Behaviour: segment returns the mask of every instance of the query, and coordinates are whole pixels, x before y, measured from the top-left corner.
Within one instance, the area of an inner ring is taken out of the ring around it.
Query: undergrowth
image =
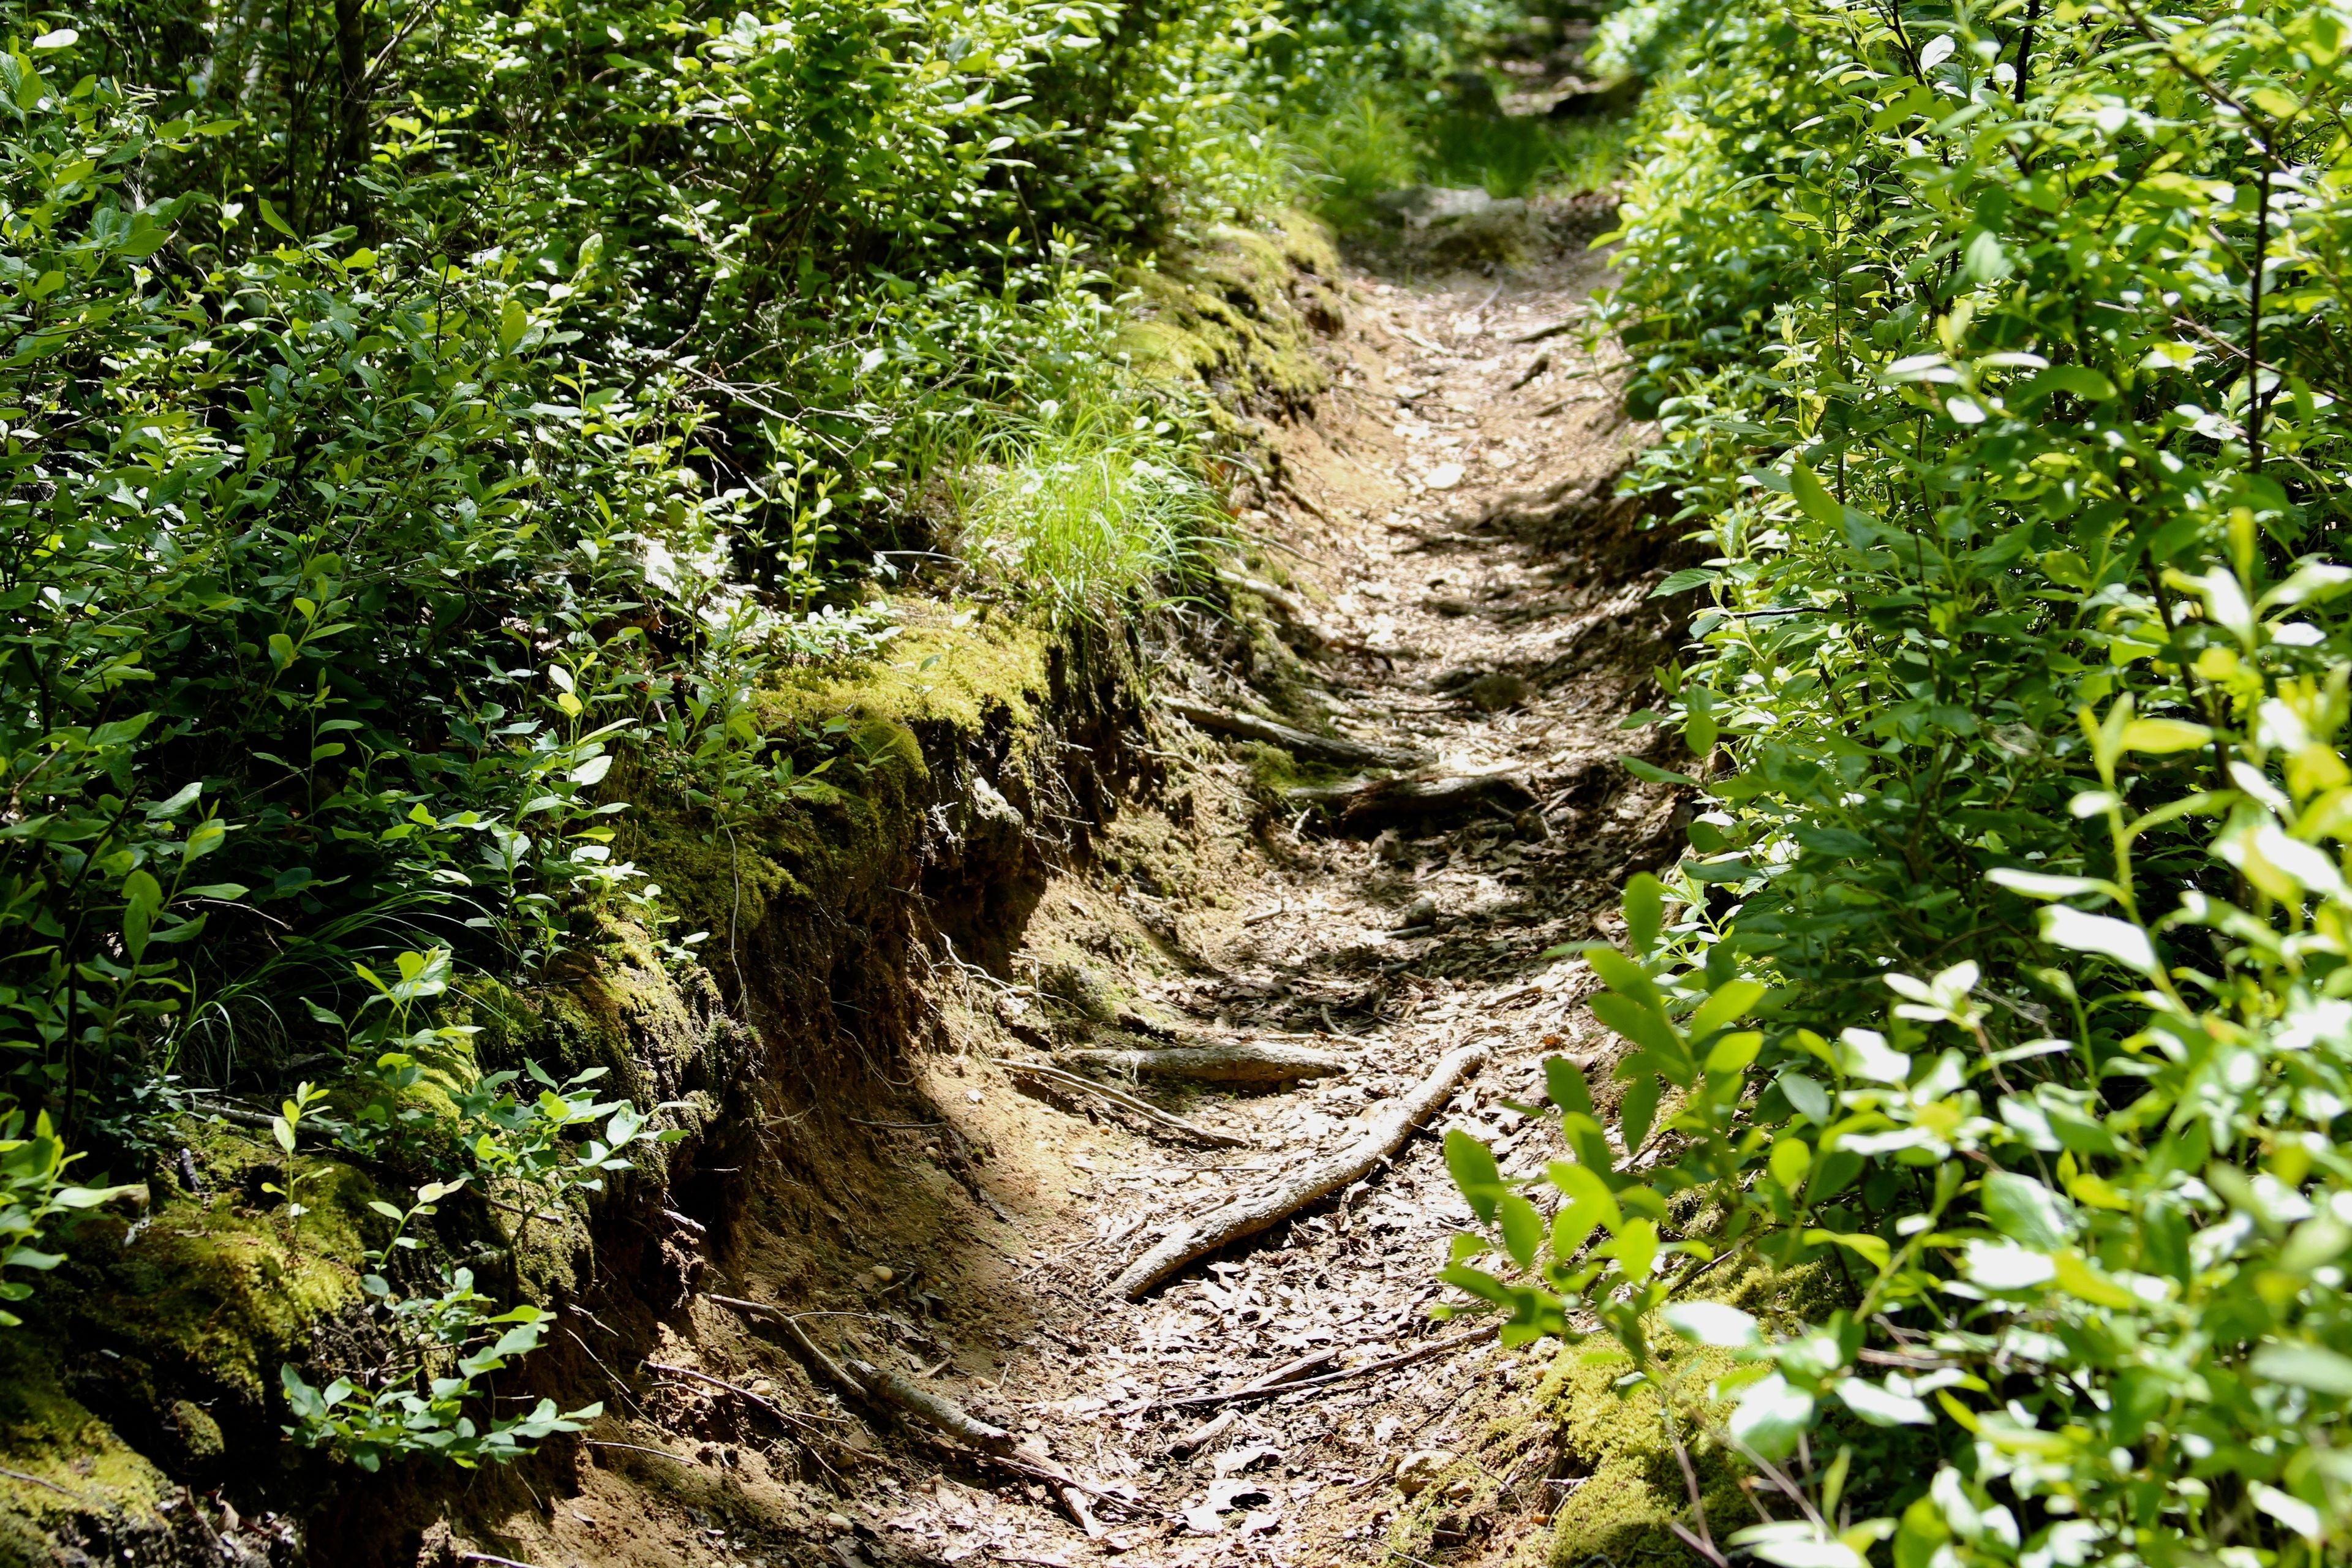
[[[1700,798],[1685,856],[1627,889],[1623,947],[1591,944],[1595,1015],[1626,1042],[1609,1126],[1573,1066],[1551,1063],[1550,1098],[1573,1158],[1551,1167],[1548,1218],[1465,1137],[1452,1148],[1456,1176],[1494,1231],[1464,1239],[1451,1281],[1507,1312],[1514,1338],[1601,1327],[1592,1351],[1628,1389],[1655,1381],[1667,1336],[1717,1348],[1738,1363],[1666,1440],[1708,1437],[1741,1458],[1762,1522],[1727,1519],[1692,1489],[1667,1528],[1687,1553],[1791,1565],[2318,1564],[2352,1552],[2350,1296],[2352,1132],[2352,768],[2344,362],[2350,14],[2323,3],[1807,5],[1628,7],[1608,45],[1669,66],[1645,108],[1602,330],[1636,356],[1630,408],[1664,430],[1628,483],[1671,499],[1714,557],[1658,587],[1700,597],[1661,712],[1694,759],[1686,774],[1626,764]],[[1790,1320],[1716,1300],[1728,1258],[1834,1268],[1848,1289]]]

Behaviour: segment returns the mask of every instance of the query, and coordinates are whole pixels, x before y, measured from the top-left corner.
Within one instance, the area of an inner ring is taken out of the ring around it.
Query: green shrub
[[[1514,1267],[1448,1275],[1534,1334],[1598,1317],[1639,1379],[1659,1331],[1736,1352],[1720,1435],[1750,1457],[1771,1521],[1707,1543],[1786,1564],[2319,1563],[2352,1551],[2344,1255],[2352,1246],[2347,883],[2347,437],[2336,348],[2345,305],[2347,14],[2327,4],[2203,5],[2157,16],[2123,1],[2028,10],[1746,6],[1709,14],[1646,109],[1606,327],[1638,357],[1633,402],[1665,431],[1633,483],[1673,495],[1715,553],[1658,591],[1706,594],[1662,715],[1687,744],[1703,806],[1680,864],[1628,889],[1625,949],[1593,947],[1597,1016],[1629,1043],[1608,1131],[1581,1078],[1556,1064],[1552,1092],[1570,1149],[1549,1223],[1465,1148],[1455,1167]],[[1846,1300],[1792,1333],[1704,1300],[1728,1255],[1839,1270]],[[1942,1452],[1912,1480],[1847,1494],[1878,1428],[1913,1428]]]

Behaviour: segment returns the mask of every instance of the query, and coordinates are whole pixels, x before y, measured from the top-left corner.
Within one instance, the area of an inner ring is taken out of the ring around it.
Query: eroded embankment
[[[1645,598],[1665,562],[1610,482],[1639,434],[1616,416],[1612,378],[1554,329],[1579,310],[1591,268],[1537,227],[1517,268],[1402,283],[1340,274],[1309,230],[1235,243],[1150,281],[1138,347],[1230,393],[1226,428],[1256,442],[1234,487],[1252,548],[1222,573],[1226,605],[1180,607],[1129,630],[1049,635],[1013,618],[910,602],[908,631],[873,668],[780,685],[762,721],[856,721],[835,795],[729,835],[684,812],[638,812],[623,845],[709,935],[698,965],[620,922],[531,985],[463,984],[472,1058],[438,1064],[440,1088],[530,1058],[558,1074],[596,1065],[689,1131],[591,1208],[531,1231],[515,1283],[563,1318],[502,1399],[602,1400],[604,1416],[528,1462],[468,1477],[410,1462],[370,1479],[278,1441],[274,1369],[289,1356],[319,1379],[378,1359],[355,1289],[371,1196],[401,1174],[319,1162],[300,1228],[260,1190],[281,1168],[264,1131],[198,1125],[153,1160],[152,1221],[90,1225],[8,1380],[0,1501],[27,1558],[573,1564],[1150,1561],[1468,1561],[1541,1553],[1556,1512],[1563,1550],[1643,1543],[1661,1519],[1648,1447],[1583,1400],[1565,1425],[1527,1400],[1523,1359],[1431,1321],[1432,1275],[1461,1212],[1429,1138],[1405,1142],[1366,1177],[1126,1304],[1106,1284],[1171,1226],[1274,1187],[1350,1144],[1451,1052],[1481,1063],[1431,1118],[1477,1128],[1517,1172],[1551,1152],[1516,1110],[1547,1052],[1595,1053],[1580,967],[1540,955],[1600,928],[1623,875],[1679,842],[1674,801],[1611,765],[1672,628]],[[495,1268],[517,1217],[462,1197],[431,1223],[431,1259]],[[1287,1061],[1266,1083],[1211,1085],[1153,1073],[1171,1051]],[[881,1392],[885,1374],[1007,1433],[1001,1458]],[[1223,1390],[1284,1372],[1328,1381],[1227,1401]],[[1157,1121],[1114,1105],[1103,1087],[1157,1107]]]

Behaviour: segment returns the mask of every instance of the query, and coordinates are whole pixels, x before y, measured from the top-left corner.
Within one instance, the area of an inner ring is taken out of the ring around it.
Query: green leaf
[[[2090,401],[2106,401],[2117,396],[2117,390],[2112,381],[2095,370],[2082,365],[2055,365],[2038,371],[2010,390],[2009,400],[2012,405],[2023,409],[2062,392]]]
[[[2124,727],[2123,742],[2126,749],[2158,754],[2165,754],[2200,749],[2210,742],[2213,732],[2208,726],[2177,720],[2154,718],[2133,720]]]
[[[1599,994],[1590,998],[1587,1004],[1595,1016],[1607,1026],[1654,1055],[1664,1058],[1677,1055],[1682,1047],[1663,1013],[1614,992]]]
[[[1492,1224],[1499,1202],[1505,1191],[1499,1168],[1486,1144],[1459,1128],[1447,1130],[1443,1142],[1446,1164],[1454,1183],[1481,1221]]]
[[[1793,465],[1790,473],[1790,489],[1802,511],[1815,521],[1833,529],[1842,527],[1845,510],[1829,492],[1811,468],[1801,460]]]
[[[1996,1171],[1985,1177],[1979,1198],[1989,1223],[1998,1231],[2022,1244],[2041,1251],[2053,1252],[2065,1245],[2076,1226],[2070,1203],[2033,1178],[2005,1171]]]
[[[2259,1377],[2337,1397],[2352,1398],[2352,1358],[2315,1343],[2268,1344],[2257,1350],[2248,1363],[2250,1370]]]
[[[1588,1081],[1582,1069],[1574,1062],[1560,1057],[1548,1057],[1543,1062],[1548,1095],[1552,1103],[1565,1112],[1591,1116],[1594,1110]]]
[[[1672,574],[1653,589],[1648,596],[1654,598],[1670,596],[1712,584],[1719,579],[1720,573],[1715,568],[1696,567],[1681,569]]]
[[[1661,1317],[1677,1334],[1698,1344],[1720,1348],[1748,1348],[1761,1343],[1762,1336],[1757,1319],[1746,1312],[1724,1303],[1709,1301],[1684,1301],[1671,1304],[1661,1310]]]
[[[1665,1002],[1654,981],[1640,964],[1617,949],[1605,943],[1594,943],[1586,949],[1586,957],[1599,978],[1614,992],[1631,999],[1664,1018]]]
[[[1665,886],[1654,875],[1644,871],[1631,879],[1625,887],[1622,907],[1626,927],[1626,942],[1635,955],[1646,955],[1655,948],[1663,928]]]
[[[2104,955],[2151,978],[2159,971],[2159,963],[2147,932],[2140,926],[2109,917],[2091,915],[2062,904],[2039,910],[2042,940],[2068,949]]]
[[[1629,755],[1621,755],[1618,760],[1622,766],[1636,778],[1650,783],[1698,788],[1697,782],[1681,774],[1659,767],[1642,759]]]
[[[296,232],[278,213],[267,197],[256,196],[259,214],[266,225],[289,238],[299,239]]]
[[[1703,1037],[1748,1014],[1769,994],[1766,985],[1750,979],[1734,979],[1716,988],[1686,1021],[1686,1029],[1694,1037]]]
[[[519,299],[509,296],[502,306],[498,331],[499,346],[502,352],[511,353],[529,329],[530,320],[527,310]],[[567,682],[565,689],[570,689]]]
[[[1620,1103],[1619,1111],[1623,1145],[1629,1157],[1646,1142],[1661,1096],[1661,1082],[1654,1074],[1644,1073],[1636,1077],[1624,1091]]]
[[[1516,1194],[1505,1194],[1499,1199],[1497,1207],[1506,1249],[1521,1269],[1531,1268],[1545,1237],[1545,1222],[1530,1202]]]

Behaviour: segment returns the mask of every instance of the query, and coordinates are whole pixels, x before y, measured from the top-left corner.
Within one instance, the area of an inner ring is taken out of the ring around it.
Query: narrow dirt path
[[[1584,966],[1539,957],[1552,944],[1590,936],[1632,862],[1669,828],[1667,799],[1625,784],[1617,722],[1663,651],[1643,601],[1654,574],[1624,575],[1607,505],[1541,500],[1607,485],[1638,437],[1618,413],[1614,373],[1591,364],[1571,333],[1523,342],[1580,313],[1598,269],[1579,255],[1496,285],[1477,276],[1413,286],[1358,274],[1339,384],[1317,418],[1279,431],[1289,515],[1265,518],[1334,647],[1308,666],[1339,733],[1429,755],[1428,773],[1505,780],[1468,818],[1395,818],[1337,835],[1303,817],[1273,836],[1269,866],[1224,909],[1187,923],[1183,937],[1206,971],[1147,984],[1142,997],[1197,1037],[1297,1041],[1352,1058],[1352,1073],[1284,1091],[1201,1100],[1190,1113],[1254,1141],[1244,1152],[1137,1140],[1079,1160],[1078,1182],[1027,1281],[1062,1308],[999,1369],[997,1404],[1082,1474],[1133,1497],[1136,1510],[1105,1507],[1103,1550],[1140,1563],[1378,1562],[1405,1489],[1431,1499],[1430,1546],[1458,1561],[1507,1550],[1543,1517],[1561,1481],[1532,1433],[1513,1475],[1485,1469],[1476,1441],[1531,1384],[1523,1357],[1482,1341],[1380,1374],[1223,1406],[1171,1405],[1322,1354],[1301,1376],[1326,1375],[1463,1334],[1430,1318],[1449,1237],[1471,1218],[1445,1173],[1437,1136],[1418,1136],[1368,1179],[1127,1305],[1105,1301],[1105,1284],[1175,1217],[1202,1214],[1357,1136],[1366,1118],[1465,1043],[1487,1047],[1486,1065],[1428,1126],[1464,1125],[1492,1141],[1508,1169],[1531,1172],[1557,1152],[1505,1100],[1538,1099],[1541,1058],[1579,1049],[1570,1019]],[[1036,1504],[1009,1510],[944,1480],[879,1521],[896,1542],[938,1561],[1078,1562],[1091,1548],[1063,1517]],[[1265,706],[1237,678],[1193,695],[1231,710]]]
[[[965,971],[968,1008],[950,1010],[959,1049],[919,1063],[902,1121],[868,1120],[877,1159],[761,1204],[711,1275],[675,1356],[803,1412],[788,1443],[757,1436],[719,1390],[672,1384],[598,1459],[576,1501],[551,1513],[541,1562],[748,1563],[808,1559],[812,1535],[842,1568],[878,1562],[1168,1564],[1499,1563],[1528,1546],[1564,1489],[1543,1422],[1528,1421],[1529,1357],[1431,1317],[1450,1237],[1470,1219],[1444,1171],[1438,1131],[1467,1126],[1518,1173],[1555,1155],[1549,1136],[1507,1103],[1537,1100],[1546,1054],[1579,1055],[1584,965],[1542,953],[1605,929],[1628,865],[1648,863],[1678,828],[1667,794],[1627,779],[1618,723],[1668,652],[1665,618],[1647,605],[1656,544],[1606,489],[1642,434],[1622,420],[1614,367],[1591,363],[1570,331],[1600,269],[1579,249],[1517,274],[1407,283],[1353,274],[1333,387],[1315,416],[1274,430],[1276,510],[1249,515],[1327,641],[1284,678],[1294,723],[1304,696],[1338,734],[1426,755],[1423,774],[1485,781],[1466,813],[1334,822],[1302,800],[1186,896],[1107,863],[1045,889],[1013,966],[1032,986]],[[1110,953],[1125,990],[1091,1044],[1283,1040],[1347,1058],[1346,1075],[1272,1089],[1152,1095],[1245,1147],[1204,1148],[1078,1095],[1018,1080],[989,1059],[1058,1044],[1035,1026],[1043,993],[1068,983],[1070,952]],[[1127,1303],[1105,1287],[1161,1233],[1360,1137],[1366,1121],[1463,1045],[1484,1046],[1486,1063],[1412,1138],[1366,1178]],[[791,1337],[724,1296],[792,1303],[833,1352],[889,1365],[1045,1450],[1095,1489],[1092,1539],[1045,1487],[937,1448],[877,1448]],[[1166,719],[1185,770],[1235,802],[1253,754]],[[1186,1404],[1288,1366],[1319,1378],[1421,1352],[1417,1360],[1265,1398]],[[1266,712],[1235,665],[1174,662],[1208,706]],[[684,1498],[694,1529],[645,1512],[647,1489]]]

